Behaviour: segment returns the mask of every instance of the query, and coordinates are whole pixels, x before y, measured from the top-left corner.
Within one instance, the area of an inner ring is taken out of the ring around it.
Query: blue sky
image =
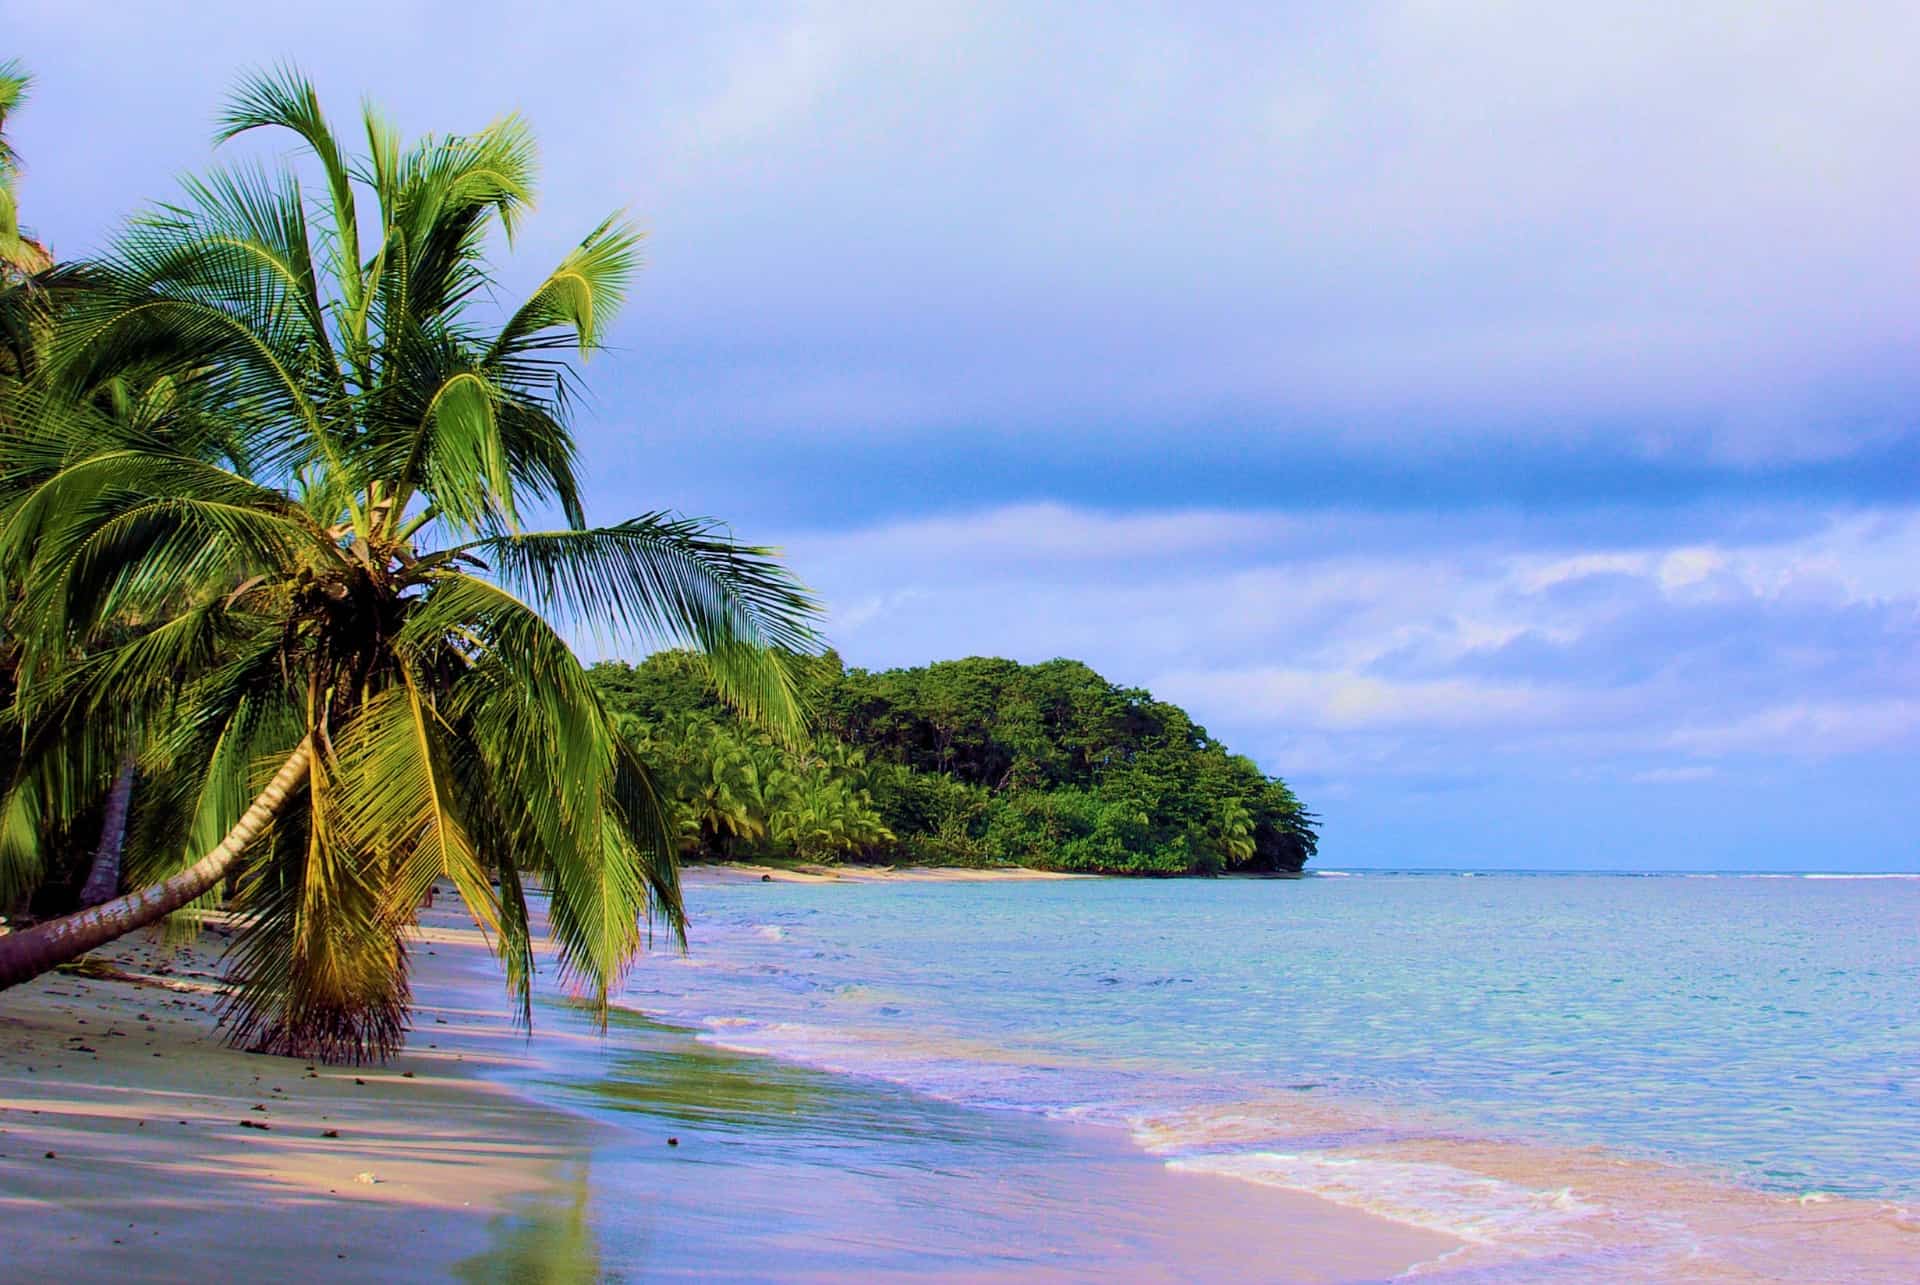
[[[366,93],[413,131],[465,129],[517,108],[544,140],[544,200],[502,279],[527,283],[608,210],[626,206],[649,232],[649,271],[602,358],[582,431],[594,511],[608,519],[655,506],[727,518],[742,536],[778,544],[832,606],[831,635],[850,662],[877,667],[959,655],[1072,656],[1175,701],[1298,788],[1325,815],[1327,864],[1920,869],[1920,201],[1919,9],[1904,3],[1519,4],[625,5],[334,5],[312,15],[251,4],[121,6],[12,0],[8,28],[41,87],[12,132],[27,161],[24,215],[66,257],[96,248],[124,214],[204,164],[218,100],[242,69],[296,56],[345,119]]]

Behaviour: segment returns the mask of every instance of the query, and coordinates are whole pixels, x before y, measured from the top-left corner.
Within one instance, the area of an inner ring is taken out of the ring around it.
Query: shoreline
[[[1268,872],[1234,871],[1211,875],[1143,876],[1048,870],[1022,866],[880,866],[808,863],[777,865],[748,862],[700,862],[681,866],[682,882],[891,883],[929,882],[940,883],[978,883],[1107,879],[1168,881],[1186,879],[1242,880],[1298,880],[1312,877],[1316,872]]]
[[[1395,1279],[1465,1248],[1458,1238],[1377,1216],[1312,1195],[1170,1166],[1121,1128],[956,1103],[863,1075],[815,1067],[698,1038],[705,1033],[620,1006],[609,1044],[576,1063],[518,1075],[521,1089],[547,1105],[607,1123],[595,1161],[594,1190],[621,1213],[598,1219],[598,1261],[623,1278],[809,1282],[894,1281],[1278,1280],[1327,1283]],[[577,1026],[586,1019],[550,1009],[543,1020]],[[935,1165],[914,1154],[930,1138],[938,1151]]]
[[[1005,882],[1079,880],[1111,877],[1088,873],[1049,871],[1025,867],[873,866],[804,863],[789,865],[771,865],[746,862],[705,862],[680,866],[682,883],[718,882],[736,883],[760,881],[782,883]]]

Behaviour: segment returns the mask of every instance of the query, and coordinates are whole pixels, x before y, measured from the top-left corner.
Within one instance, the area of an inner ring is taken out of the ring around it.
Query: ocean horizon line
[[[1690,878],[1861,879],[1920,879],[1920,870],[1902,871],[1874,871],[1827,869],[1790,870],[1714,869],[1649,869],[1561,868],[1449,866],[1352,866],[1323,867],[1302,872],[1307,876],[1369,875],[1511,877]]]

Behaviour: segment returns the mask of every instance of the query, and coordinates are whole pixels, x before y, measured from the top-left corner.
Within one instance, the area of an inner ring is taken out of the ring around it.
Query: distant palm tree
[[[383,1056],[400,1042],[407,999],[404,934],[426,889],[446,876],[496,943],[524,1019],[532,964],[523,874],[543,876],[564,973],[603,1003],[655,914],[678,931],[682,917],[669,825],[645,764],[615,734],[574,653],[543,613],[634,640],[688,644],[704,653],[719,691],[746,714],[790,737],[801,723],[789,655],[814,648],[815,605],[768,551],[738,544],[709,524],[655,513],[597,529],[584,521],[567,421],[572,363],[597,347],[637,265],[637,235],[612,219],[592,231],[521,305],[489,323],[488,237],[513,232],[532,198],[534,142],[518,119],[405,147],[383,118],[366,112],[367,155],[351,160],[307,82],[288,70],[248,81],[224,117],[222,137],[269,126],[293,132],[317,166],[326,198],[312,202],[291,170],[248,167],[216,172],[131,227],[61,323],[52,358],[78,401],[127,372],[164,368],[232,445],[220,464],[157,435],[102,439],[85,416],[45,415],[34,434],[5,443],[5,471],[45,473],[5,514],[0,569],[20,590],[22,790],[58,804],[63,791],[44,786],[92,742],[139,748],[144,834],[174,872],[149,888],[0,940],[0,987],[17,982],[189,903],[240,869],[231,1033],[254,1047],[339,1060]],[[533,510],[557,513],[559,529],[527,531]]]
[[[1241,800],[1230,796],[1220,803],[1216,818],[1198,855],[1198,868],[1203,873],[1213,874],[1241,867],[1253,859],[1257,851],[1255,819]]]
[[[701,739],[695,758],[688,766],[681,787],[681,805],[698,844],[724,858],[730,856],[736,840],[762,837],[766,832],[766,804],[764,784],[759,767],[748,748],[718,729],[710,729]]]
[[[875,811],[871,794],[851,776],[840,773],[864,769],[864,756],[843,746],[829,746],[794,770],[779,771],[768,784],[769,838],[795,855],[811,860],[835,860],[843,855],[893,841],[895,837]]]

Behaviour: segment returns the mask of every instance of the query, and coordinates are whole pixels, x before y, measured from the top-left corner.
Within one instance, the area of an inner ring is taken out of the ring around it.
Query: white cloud
[[[1690,785],[1716,778],[1719,770],[1711,765],[1695,764],[1685,766],[1658,768],[1633,773],[1629,779],[1637,784],[1674,785]]]
[[[932,595],[926,590],[910,586],[883,594],[870,595],[853,601],[837,609],[830,609],[836,634],[843,639],[856,636],[877,622],[884,623],[887,616],[928,600]]]
[[[806,540],[810,551],[821,558],[881,556],[890,561],[944,560],[963,556],[971,561],[1016,562],[1035,569],[1099,561],[1133,564],[1178,560],[1187,565],[1196,557],[1230,555],[1239,558],[1273,547],[1307,528],[1302,520],[1276,514],[1215,511],[1100,513],[1054,503],[1035,503],[953,515],[920,517],[841,535],[815,535]]]
[[[1643,552],[1628,553],[1583,553],[1568,557],[1557,557],[1542,564],[1520,563],[1516,568],[1517,577],[1528,591],[1537,592],[1559,585],[1601,575],[1635,576],[1644,575],[1650,563],[1650,555]]]
[[[1820,458],[1903,433],[1920,278],[1906,213],[1920,204],[1920,111],[1906,56],[1920,38],[1920,9],[1903,2],[1654,5],[1615,0],[1552,7],[1478,2],[1108,8],[803,0],[750,7],[563,5],[532,24],[503,0],[470,3],[452,43],[436,5],[345,3],[318,17],[219,0],[175,10],[26,0],[8,10],[16,49],[43,74],[36,105],[10,125],[29,160],[28,209],[63,249],[84,250],[138,202],[166,194],[172,175],[205,163],[207,125],[231,76],[297,50],[343,119],[366,91],[413,129],[468,129],[502,109],[523,108],[548,145],[544,209],[527,231],[532,274],[608,209],[629,203],[653,229],[652,268],[617,339],[639,353],[697,353],[677,380],[637,380],[630,413],[648,422],[747,425],[762,433],[1133,422],[1172,438],[1169,422],[1311,423],[1380,441],[1496,435],[1561,439],[1624,423],[1611,440],[1735,461]]]
[[[1698,584],[1722,569],[1726,565],[1724,556],[1715,549],[1694,547],[1673,550],[1661,558],[1657,578],[1662,588],[1670,592],[1681,590]]]
[[[1719,4],[1659,10],[1623,1],[1563,11],[1480,3],[1354,5],[1329,9],[1133,11],[1090,23],[1026,6],[789,6],[781,18],[740,28],[715,90],[692,114],[755,148],[744,168],[703,124],[671,167],[692,216],[712,202],[772,206],[746,262],[781,253],[811,321],[822,296],[862,308],[866,333],[935,344],[940,359],[919,370],[921,418],[1002,412],[994,397],[1017,383],[1032,412],[1070,405],[1082,415],[1182,410],[1203,399],[1291,414],[1396,418],[1409,408],[1452,406],[1452,433],[1492,419],[1531,436],[1559,432],[1597,410],[1659,412],[1667,436],[1736,460],[1833,454],[1868,425],[1811,427],[1822,381],[1854,359],[1862,322],[1895,345],[1912,331],[1904,301],[1920,282],[1898,211],[1920,196],[1920,168],[1899,145],[1920,123],[1900,53],[1920,32],[1910,5]],[[997,378],[950,377],[985,361]]]
[[[1571,702],[1566,694],[1527,686],[1495,684],[1458,679],[1408,681],[1383,679],[1349,671],[1259,668],[1162,673],[1150,685],[1166,698],[1198,708],[1234,708],[1246,715],[1305,731],[1421,727],[1463,730],[1489,725],[1505,727],[1543,722],[1563,716]]]

